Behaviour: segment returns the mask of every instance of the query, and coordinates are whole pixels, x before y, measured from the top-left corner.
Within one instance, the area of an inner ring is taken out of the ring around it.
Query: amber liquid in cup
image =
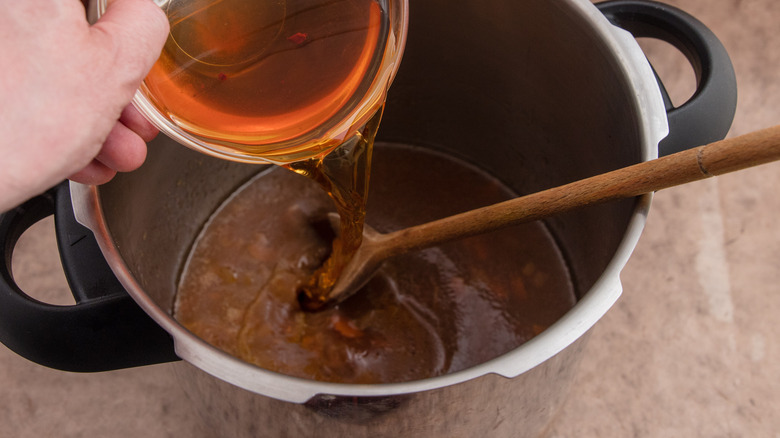
[[[286,0],[262,1],[228,0],[170,0],[161,6],[168,15],[171,30],[161,56],[145,80],[141,91],[167,121],[204,143],[231,150],[236,154],[287,163],[314,156],[332,149],[367,122],[380,106],[383,96],[374,104],[354,112],[381,76],[380,71],[390,30],[389,16],[375,0]],[[352,119],[345,126],[344,119]]]

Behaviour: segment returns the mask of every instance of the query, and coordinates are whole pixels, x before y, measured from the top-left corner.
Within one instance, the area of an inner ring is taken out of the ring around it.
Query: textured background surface
[[[626,291],[613,309],[594,328],[581,369],[570,396],[546,436],[553,437],[780,437],[780,325],[776,324],[780,311],[780,207],[780,162],[735,174],[657,193],[646,230],[622,277]],[[106,373],[83,375],[54,371],[31,363],[0,347],[0,436],[18,437],[169,436],[207,436],[165,365]],[[740,99],[731,137],[776,124],[780,121],[780,2],[773,0],[668,0],[705,22],[723,41],[734,62],[739,84]],[[56,255],[51,221],[44,221],[25,235],[17,250],[14,271],[24,289],[48,302],[68,303],[67,292]],[[643,43],[678,104],[693,87],[693,74],[680,55],[658,44]]]
[[[574,390],[550,433],[550,437],[629,437],[780,437],[780,326],[776,323],[780,308],[780,199],[780,162],[657,193],[642,239],[623,273],[624,295],[600,323],[596,325]],[[723,42],[735,65],[740,99],[730,137],[780,123],[780,3],[766,0],[674,0],[666,2],[680,7],[707,24]],[[691,69],[654,45],[647,50],[672,94],[682,98],[694,86]]]

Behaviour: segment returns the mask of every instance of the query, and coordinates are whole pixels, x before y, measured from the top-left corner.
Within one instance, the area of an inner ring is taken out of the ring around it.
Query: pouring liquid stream
[[[301,288],[298,299],[302,307],[309,310],[319,309],[328,302],[330,292],[344,269],[359,248],[362,242],[374,139],[380,124],[382,112],[380,109],[372,118],[362,131],[325,157],[292,163],[285,167],[317,182],[335,203],[340,219],[338,236],[334,238],[330,255]]]

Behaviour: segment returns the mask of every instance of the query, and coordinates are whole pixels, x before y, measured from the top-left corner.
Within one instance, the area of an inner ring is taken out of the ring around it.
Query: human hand
[[[5,2],[0,19],[0,51],[2,51],[0,87],[0,213],[45,190],[67,177],[87,184],[99,184],[109,181],[117,172],[133,170],[142,164],[146,154],[146,143],[156,135],[157,130],[129,104],[135,91],[159,55],[168,33],[168,21],[161,9],[149,0],[114,0],[98,22],[89,26],[81,0],[27,0]]]

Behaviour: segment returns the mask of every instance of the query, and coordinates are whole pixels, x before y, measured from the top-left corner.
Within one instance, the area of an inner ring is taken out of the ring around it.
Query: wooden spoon
[[[346,267],[329,294],[329,301],[341,301],[354,293],[367,282],[386,259],[404,253],[530,221],[536,220],[584,206],[635,196],[751,167],[780,159],[780,125],[735,138],[716,142],[595,176],[539,192],[386,234],[379,233],[368,226],[364,227],[363,243]],[[334,212],[330,222],[338,222],[338,216]]]

